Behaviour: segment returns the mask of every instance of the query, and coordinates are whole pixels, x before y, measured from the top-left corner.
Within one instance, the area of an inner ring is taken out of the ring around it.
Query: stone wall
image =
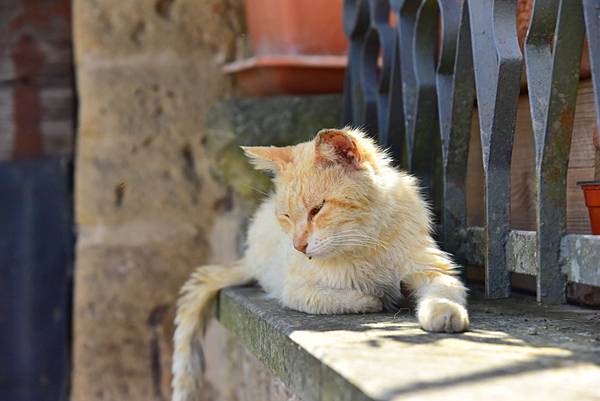
[[[235,56],[237,40],[243,30],[241,0],[102,0],[75,0],[73,15],[77,80],[80,104],[76,168],[76,219],[78,234],[76,254],[72,399],[79,401],[113,400],[144,401],[169,399],[169,378],[173,303],[179,288],[193,267],[213,258],[209,245],[215,216],[230,208],[230,193],[211,177],[203,146],[204,122],[209,106],[234,92],[233,84],[220,72],[221,65]],[[235,249],[226,249],[231,242],[218,243],[213,254],[235,256]]]
[[[207,367],[202,395],[202,399],[197,401],[302,401],[278,377],[241,343],[239,339],[230,332],[218,321],[212,320],[207,331],[206,342],[209,346],[205,350],[205,358],[207,362]]]
[[[194,266],[209,262],[228,263],[239,257],[245,222],[269,184],[269,179],[252,171],[238,146],[242,144],[283,145],[307,139],[323,126],[335,126],[339,122],[341,103],[340,96],[296,97],[218,102],[237,93],[233,84],[220,72],[223,63],[244,52],[244,48],[241,0],[162,0],[106,1],[76,0],[74,4],[75,53],[80,104],[76,175],[76,219],[78,230],[74,323],[74,370],[71,396],[74,401],[169,400],[170,364],[175,299],[179,288]],[[284,387],[234,341],[217,323],[212,323],[206,343],[207,370],[202,401],[291,400]]]

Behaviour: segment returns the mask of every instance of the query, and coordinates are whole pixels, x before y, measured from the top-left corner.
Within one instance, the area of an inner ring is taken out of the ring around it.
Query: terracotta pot
[[[585,201],[589,213],[592,229],[592,233],[595,235],[600,235],[600,179],[595,181],[583,181],[577,183],[581,186],[584,193]]]
[[[345,54],[347,45],[342,26],[343,1],[338,0],[245,0],[247,25],[251,45],[255,55],[280,55],[299,54],[322,55],[340,55]]]
[[[518,0],[517,5],[517,22],[518,40],[522,51],[533,10],[533,0]],[[589,57],[589,52],[587,39],[587,35],[584,40],[581,59],[580,74],[580,79],[586,79],[591,77],[591,69]],[[525,74],[523,79],[526,79]]]
[[[301,94],[334,93],[341,92],[343,88],[344,73],[346,64],[346,56],[303,56],[261,56],[235,62],[225,66],[224,72],[236,75],[238,84],[243,92],[252,96],[265,96],[281,94]]]
[[[316,94],[341,92],[343,88],[346,60],[347,42],[344,35],[342,22],[343,4],[342,0],[246,0],[246,16],[251,46],[255,57],[235,62],[224,66],[224,72],[235,76],[239,86],[246,95],[259,96],[286,94]]]

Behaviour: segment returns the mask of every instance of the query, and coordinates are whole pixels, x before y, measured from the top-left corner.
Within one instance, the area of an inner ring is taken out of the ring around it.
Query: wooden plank
[[[482,161],[482,151],[479,133],[480,126],[479,125],[478,113],[475,108],[473,112],[471,134],[470,138],[467,165],[466,192],[467,226],[483,226],[484,216],[483,217],[484,194],[484,173]]]
[[[579,87],[577,101],[571,149],[569,168],[589,168],[594,166],[594,160],[596,151],[593,145],[593,133],[596,128],[596,118],[595,105],[592,84],[591,80],[581,81]]]
[[[535,150],[528,96],[521,96],[519,102],[515,135],[513,149],[513,155],[511,167],[511,228],[518,230],[535,230],[535,188],[534,184],[535,168]]]
[[[596,126],[596,114],[591,80],[581,81],[578,93],[567,183],[567,229],[568,233],[591,234],[591,228],[581,189],[576,185],[577,181],[600,178],[600,153],[593,145],[593,133]],[[520,97],[519,102],[511,168],[511,228],[519,230],[535,230],[535,195],[534,188],[535,157],[528,96],[524,95]],[[467,222],[469,226],[481,226],[483,222],[483,168],[481,162],[481,146],[479,138],[479,126],[476,111],[474,113],[468,160],[467,187]]]

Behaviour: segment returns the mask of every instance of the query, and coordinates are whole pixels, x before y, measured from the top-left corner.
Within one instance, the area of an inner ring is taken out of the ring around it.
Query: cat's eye
[[[289,219],[290,218],[289,214],[282,214],[282,215],[284,218]]]
[[[309,219],[311,219],[313,218],[319,213],[323,206],[325,202],[326,201],[322,201],[320,205],[317,206],[312,208],[309,212]]]

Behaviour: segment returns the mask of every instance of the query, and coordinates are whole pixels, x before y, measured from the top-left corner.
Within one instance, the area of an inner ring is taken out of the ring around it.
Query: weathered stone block
[[[76,221],[78,225],[77,265],[75,291],[73,400],[160,401],[170,398],[169,381],[173,312],[172,306],[181,285],[194,267],[207,262],[211,257],[209,240],[216,217],[235,209],[227,189],[211,177],[202,143],[205,117],[209,106],[235,92],[230,79],[221,73],[221,65],[233,57],[236,39],[241,33],[241,0],[214,0],[199,2],[192,0],[164,0],[104,1],[76,0],[73,5],[78,89],[80,102],[76,170]],[[234,241],[216,243],[214,253],[235,255]]]
[[[217,321],[212,320],[207,332],[205,353],[206,367],[205,381],[202,393],[202,400],[221,401],[300,401],[299,397],[293,394],[289,389],[269,368],[259,361],[255,355],[242,345],[239,339],[226,329]]]
[[[158,61],[145,65],[123,66],[118,65],[93,68],[82,68],[79,75],[80,93],[83,99],[94,99],[81,104],[77,174],[77,219],[80,224],[112,224],[133,219],[156,218],[205,224],[213,212],[213,205],[226,194],[209,176],[205,153],[201,143],[204,115],[211,101],[230,86],[223,80],[215,77],[209,85],[212,76],[218,76],[219,72],[212,69],[198,71],[197,64],[191,60]]]
[[[198,51],[209,50],[212,54],[211,59],[222,62],[234,58],[237,37],[243,32],[243,2],[239,0],[204,0],[200,2],[193,0],[105,0],[101,1],[75,0],[74,5],[75,16],[74,29],[76,33],[76,54],[78,63],[88,54],[103,58],[127,57],[135,53],[156,54],[164,50],[176,53],[178,57],[189,58],[191,54]]]
[[[596,385],[600,372],[600,356],[597,336],[600,319],[599,311],[569,306],[540,306],[535,303],[535,299],[516,295],[509,299],[484,299],[481,291],[473,288],[469,302],[472,326],[470,331],[458,334],[428,333],[420,328],[413,313],[402,309],[396,312],[347,315],[310,315],[284,308],[258,288],[238,287],[221,291],[219,305],[219,320],[243,344],[296,394],[306,401],[368,401],[431,400],[456,401],[470,399],[494,399],[544,401],[550,399],[573,400],[600,398],[600,388]]]
[[[296,97],[290,96],[266,98],[252,98],[233,100],[220,103],[211,109],[207,118],[206,146],[211,162],[211,167],[215,175],[234,188],[237,193],[249,200],[261,199],[261,193],[269,190],[270,182],[267,176],[250,168],[246,158],[240,150],[240,145],[273,146],[284,146],[301,142],[312,138],[319,129],[336,127],[340,124],[342,100],[340,95],[321,95]]]
[[[167,238],[158,238],[138,244],[119,244],[136,233],[108,229],[93,236],[84,236],[78,244],[74,318],[74,375],[72,400],[165,400],[169,395],[168,387],[175,297],[190,268],[207,257],[208,248],[206,240],[199,231],[196,236],[179,233]]]

